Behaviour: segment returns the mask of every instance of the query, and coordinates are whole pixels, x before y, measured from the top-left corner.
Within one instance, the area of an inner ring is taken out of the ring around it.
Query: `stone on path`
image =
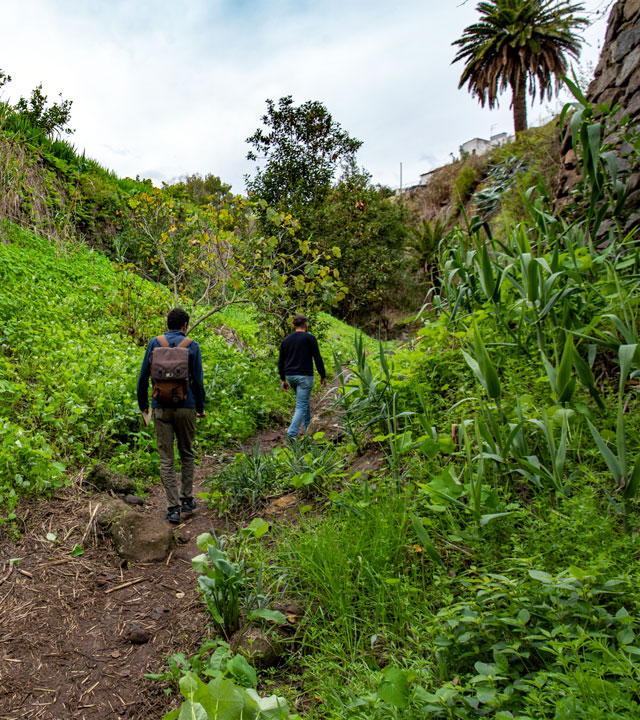
[[[175,543],[175,539],[173,530],[162,517],[144,515],[133,510],[121,500],[107,495],[100,495],[97,499],[100,505],[96,513],[96,522],[113,540],[115,549],[123,559],[141,562],[157,562],[164,561]]]
[[[90,470],[86,477],[86,481],[94,486],[99,490],[106,491],[112,491],[118,494],[129,495],[135,494],[136,490],[136,483],[128,477],[113,471],[99,463]]]

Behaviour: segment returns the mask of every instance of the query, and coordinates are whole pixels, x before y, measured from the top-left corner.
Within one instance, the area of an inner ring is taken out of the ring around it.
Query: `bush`
[[[457,174],[454,184],[455,193],[454,198],[458,203],[463,204],[469,199],[479,182],[479,177],[476,169],[469,164],[465,163]]]

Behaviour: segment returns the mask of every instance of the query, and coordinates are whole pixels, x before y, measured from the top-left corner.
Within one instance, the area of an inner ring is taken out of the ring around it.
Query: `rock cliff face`
[[[595,77],[589,88],[588,99],[596,104],[607,103],[612,105],[620,101],[623,113],[635,117],[640,116],[640,0],[619,0],[612,9],[609,19],[605,42],[598,66],[595,71]]]
[[[620,110],[613,119],[629,116],[635,125],[640,118],[640,0],[618,0],[611,10],[604,45],[594,78],[588,90],[587,97],[589,102],[596,104],[620,105]],[[625,159],[632,148],[623,140],[622,134],[614,122],[610,128],[611,133],[607,139],[618,147],[622,170],[626,172],[626,182],[630,186],[629,207],[631,214],[626,231],[639,223],[640,217],[637,212],[640,207],[640,172]],[[569,132],[564,141],[564,164],[560,186],[560,201],[567,197],[580,179],[576,165]]]

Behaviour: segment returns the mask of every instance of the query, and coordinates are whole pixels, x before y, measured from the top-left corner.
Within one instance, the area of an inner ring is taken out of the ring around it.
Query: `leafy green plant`
[[[180,691],[185,699],[181,707],[165,715],[162,720],[180,720],[193,717],[198,720],[292,720],[297,716],[291,715],[285,699],[274,695],[263,698],[252,688],[244,688],[227,678],[221,677],[215,678],[206,684],[194,673],[188,671],[180,680]]]
[[[205,720],[220,720],[235,718],[239,720],[252,719],[292,720],[285,698],[274,696],[260,697],[255,690],[258,682],[256,672],[241,654],[232,655],[229,645],[221,641],[206,640],[196,654],[188,659],[180,652],[170,657],[166,671],[162,673],[144,675],[149,679],[169,682],[171,690],[178,690],[185,699],[181,707],[164,715],[163,720],[171,720],[177,718],[201,718]],[[206,684],[201,680],[201,676],[211,679]]]
[[[254,504],[261,498],[276,491],[283,486],[279,471],[280,462],[275,455],[267,453],[261,453],[259,442],[255,441],[249,453],[237,453],[233,461],[222,468],[216,475],[210,476],[205,479],[206,496],[212,507],[217,507],[220,512],[227,511],[248,503]]]
[[[607,135],[607,121],[619,108],[600,105],[596,108],[593,104],[588,102],[574,75],[573,81],[567,77],[563,78],[566,85],[575,98],[575,102],[566,104],[560,116],[561,124],[569,109],[573,110],[570,119],[571,136],[575,154],[582,159],[583,179],[579,190],[584,196],[588,207],[586,218],[590,233],[595,237],[605,217],[609,214],[615,219],[619,219],[624,210],[629,190],[620,177],[619,169],[620,165],[618,156],[611,146],[604,141]]]
[[[347,474],[343,472],[345,468],[345,455],[337,449],[333,443],[324,440],[324,432],[314,433],[312,440],[305,438],[299,443],[294,444],[280,452],[284,465],[289,469],[289,481],[294,488],[312,489],[327,488]]]
[[[341,370],[338,374],[340,385],[334,404],[341,409],[345,429],[351,441],[360,448],[362,444],[361,431],[373,426],[383,433],[387,430],[387,421],[393,406],[393,391],[391,387],[392,373],[381,341],[378,356],[379,369],[374,373],[370,366],[365,349],[362,334],[355,336],[355,363],[351,369]],[[335,367],[341,367],[339,358],[335,357],[334,362]]]
[[[542,419],[533,419],[529,421],[539,431],[544,441],[538,444],[538,451],[540,456],[533,454],[521,457],[517,472],[538,487],[546,485],[552,488],[558,493],[565,493],[565,469],[567,453],[568,424],[569,412],[562,410],[562,423],[560,441],[556,444],[554,425],[549,419],[544,407],[541,412]]]
[[[628,458],[627,447],[628,442],[625,417],[625,386],[639,346],[634,345],[621,345],[618,352],[620,367],[620,375],[618,391],[616,430],[616,453],[611,450],[602,436],[591,421],[587,420],[589,428],[598,449],[609,470],[612,475],[617,487],[622,490],[624,508],[625,528],[629,531],[630,502],[637,497],[640,486],[640,451],[636,456],[635,461],[632,466]]]
[[[242,611],[246,612],[246,621],[262,620],[280,623],[287,622],[282,613],[268,609],[268,599],[262,592],[262,576],[260,572],[255,590],[251,591],[247,574],[247,568],[244,561],[238,564],[230,561],[224,550],[225,541],[221,538],[215,538],[207,532],[197,537],[197,546],[204,552],[191,560],[195,571],[199,573],[198,584],[216,629],[228,640],[240,627]]]
[[[211,678],[229,678],[243,686],[255,688],[257,684],[257,677],[255,671],[241,654],[233,655],[229,644],[221,640],[213,640],[209,639],[204,641],[196,653],[188,659],[183,653],[175,653],[169,657],[166,667],[162,673],[153,673],[145,674],[145,678],[168,683],[169,687],[164,691],[168,693],[178,691],[180,680],[188,673]]]
[[[467,705],[477,712],[485,711],[521,713],[534,710],[536,703],[543,701],[545,681],[555,673],[570,690],[569,694],[579,694],[576,674],[584,673],[594,679],[605,679],[610,661],[617,664],[627,697],[637,685],[634,668],[640,651],[634,647],[634,619],[617,598],[626,585],[625,577],[605,578],[593,575],[575,566],[556,575],[533,569],[528,570],[529,580],[509,574],[489,574],[483,579],[469,579],[473,599],[455,603],[439,612],[442,635],[435,639],[438,667],[448,692],[416,693],[418,700],[426,701],[425,712],[434,717],[457,716]],[[445,679],[459,677],[455,685]]]
[[[463,423],[461,430],[466,460],[464,467],[459,474],[451,465],[443,470],[428,483],[417,483],[427,496],[433,497],[441,504],[454,506],[471,515],[475,524],[477,533],[490,522],[510,514],[510,510],[504,511],[501,507],[497,491],[488,485],[489,475],[487,465],[494,456],[487,457],[487,453],[483,452],[479,431],[476,426],[477,455],[473,457],[473,445],[467,429]]]
[[[564,404],[571,400],[575,389],[576,381],[572,374],[572,370],[574,362],[575,351],[572,334],[567,333],[564,348],[559,362],[556,369],[552,366],[543,352],[541,352],[542,359],[552,388],[556,396],[558,402]]]
[[[461,204],[465,203],[471,195],[478,184],[479,178],[477,170],[469,164],[464,164],[458,173],[454,182],[455,196],[457,202]]]
[[[433,285],[437,269],[437,254],[446,235],[446,225],[438,219],[432,223],[424,219],[418,226],[411,228],[411,238],[407,245],[407,252],[414,261],[416,265],[428,280]]]
[[[469,366],[489,397],[494,400],[499,406],[501,394],[501,386],[498,374],[489,356],[477,326],[476,324],[473,329],[473,339],[474,357],[462,350],[464,358]]]
[[[481,219],[485,220],[491,217],[499,208],[502,195],[513,186],[516,176],[526,171],[523,160],[516,157],[507,157],[505,160],[490,164],[479,190],[475,192],[472,199],[480,215]]]

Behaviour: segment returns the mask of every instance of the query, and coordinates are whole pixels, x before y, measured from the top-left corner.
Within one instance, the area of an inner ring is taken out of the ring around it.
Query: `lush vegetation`
[[[101,459],[117,470],[138,477],[142,483],[157,475],[157,456],[152,433],[141,425],[135,398],[135,383],[146,340],[164,330],[164,315],[174,302],[168,290],[141,278],[129,268],[115,265],[102,255],[79,245],[53,243],[6,221],[0,227],[0,381],[2,436],[0,443],[0,497],[5,515],[11,518],[20,495],[41,493],[60,486],[74,469]],[[192,335],[202,344],[208,405],[216,410],[199,423],[198,441],[202,448],[212,448],[253,435],[259,427],[272,423],[271,412],[284,408],[289,398],[280,392],[275,364],[253,305],[230,306],[201,324]],[[318,321],[347,362],[354,330],[320,312]],[[224,335],[236,344],[225,342]]]
[[[349,136],[320,102],[307,102],[296,108],[290,96],[280,99],[277,108],[273,101],[267,100],[267,113],[262,119],[265,127],[257,130],[247,141],[253,148],[247,157],[261,161],[253,177],[247,179],[247,188],[252,198],[260,198],[268,205],[296,218],[300,225],[299,236],[311,240],[327,258],[327,266],[349,280],[351,291],[338,297],[332,312],[354,324],[375,332],[381,325],[387,330],[389,312],[405,311],[419,300],[419,288],[407,275],[408,264],[404,249],[410,217],[404,205],[392,201],[392,193],[386,188],[373,186],[367,173],[357,167],[356,154],[361,142]],[[285,236],[279,239],[278,250],[290,253],[291,241]],[[259,213],[264,230],[268,214]]]
[[[615,153],[602,140],[607,117],[600,118],[574,85],[576,103],[570,122],[577,160],[585,170],[570,207],[560,216],[554,209],[537,150],[546,147],[544,133],[501,151],[488,169],[461,162],[450,179],[461,200],[471,200],[453,228],[434,223],[416,229],[407,243],[406,214],[364,177],[354,174],[324,188],[322,203],[307,220],[328,226],[338,240],[330,246],[300,233],[300,223],[287,209],[232,196],[216,176],[193,177],[161,189],[137,181],[116,181],[106,171],[79,165],[71,148],[66,160],[35,138],[9,153],[0,177],[19,200],[0,232],[0,498],[11,520],[21,495],[49,493],[97,458],[143,481],[155,473],[156,453],[136,411],[134,386],[145,340],[164,329],[164,312],[176,302],[188,302],[199,321],[193,334],[202,345],[210,413],[198,429],[200,447],[213,447],[249,437],[283,406],[271,350],[283,319],[294,308],[309,307],[333,349],[332,365],[338,379],[331,398],[344,434],[331,440],[321,431],[299,443],[263,453],[257,444],[207,480],[204,498],[221,513],[252,513],[249,526],[224,537],[198,538],[202,554],[192,560],[203,602],[211,614],[211,634],[192,658],[176,654],[156,677],[184,702],[168,718],[293,718],[292,706],[308,718],[636,718],[640,710],[638,629],[640,443],[638,442],[637,375],[639,374],[638,287],[640,258],[634,232],[624,234],[627,191]],[[371,276],[360,310],[384,301],[373,269],[384,242],[393,250],[388,266],[377,262],[386,289],[410,261],[433,285],[430,300],[415,317],[419,330],[402,346],[390,347],[358,334],[320,311],[348,299],[339,266]],[[76,208],[98,207],[94,190],[86,190],[87,173],[98,179],[120,224],[99,236],[108,246],[110,258],[70,238],[78,230],[78,212],[58,225],[57,212],[76,199]],[[287,647],[280,666],[258,674],[234,646],[234,634],[255,623]],[[296,491],[298,514],[268,522],[260,518],[267,495]],[[292,623],[276,608],[287,601],[304,608]],[[3,125],[1,141],[25,137],[26,127]],[[628,129],[631,167],[638,168],[639,138]],[[25,188],[34,176],[48,189],[31,195]],[[233,329],[231,346],[217,333],[221,322]]]
[[[157,461],[152,434],[141,426],[135,399],[135,384],[145,341],[163,330],[165,310],[171,306],[171,296],[162,287],[146,282],[128,269],[119,268],[97,253],[78,246],[58,246],[6,222],[2,225],[0,247],[0,320],[0,378],[2,437],[0,448],[0,495],[4,510],[12,511],[20,494],[45,490],[62,484],[65,468],[79,467],[98,459],[105,459],[115,468],[144,480],[155,474]],[[269,412],[282,404],[273,361],[260,350],[256,337],[257,323],[251,311],[230,310],[194,334],[202,345],[209,403],[217,410],[199,425],[199,442],[210,447],[253,434],[259,426],[269,422]],[[225,321],[235,328],[239,339],[255,350],[250,354],[228,344],[213,330]]]
[[[294,486],[308,498],[297,518],[268,524],[256,519],[250,544],[244,531],[224,542],[224,553],[242,563],[245,584],[259,583],[264,597],[293,599],[307,610],[284,666],[263,677],[263,686],[293,701],[304,687],[306,718],[401,718],[634,718],[640,710],[637,583],[640,470],[636,378],[640,370],[637,287],[639,274],[637,240],[611,226],[605,251],[594,243],[603,219],[620,213],[617,162],[601,141],[582,145],[579,138],[596,138],[590,107],[580,104],[574,120],[575,145],[586,171],[568,222],[556,215],[542,187],[520,197],[525,219],[490,226],[478,217],[455,229],[439,247],[440,290],[415,339],[392,354],[357,337],[349,374],[342,375],[335,402],[346,433],[337,445],[318,435],[293,448],[239,455],[212,487],[225,499],[221,511],[259,503],[261,496]],[[362,456],[383,458],[380,470],[355,470]]]

